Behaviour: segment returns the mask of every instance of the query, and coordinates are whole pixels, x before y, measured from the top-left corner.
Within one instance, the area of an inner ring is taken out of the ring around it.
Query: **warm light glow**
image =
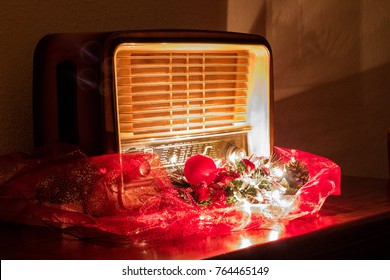
[[[277,167],[273,168],[270,170],[271,176],[278,178],[282,178],[284,174],[284,172],[281,168]]]
[[[269,241],[272,241],[277,240],[280,234],[280,232],[273,230],[272,230],[269,235],[268,238]]]
[[[268,236],[268,241],[274,241],[278,239],[279,239],[280,236],[282,231],[284,230],[284,226],[280,224],[276,224],[272,226],[272,230],[270,232]]]
[[[271,195],[272,198],[277,205],[280,206],[282,211],[284,211],[288,210],[291,206],[293,202],[293,201],[290,197],[286,196],[283,195],[284,190],[274,190]]]
[[[229,147],[229,148],[227,151],[227,158],[230,162],[234,164],[238,161],[239,161],[245,157],[246,157],[246,153],[244,149],[235,147],[236,146],[231,146],[233,147]]]
[[[256,196],[256,198],[260,203],[264,201],[264,197],[263,196],[259,191]]]
[[[237,153],[232,153],[228,156],[228,160],[233,163],[237,161],[238,159],[237,155],[235,154]]]
[[[240,206],[243,212],[243,213],[247,214],[247,216],[245,220],[243,219],[242,223],[240,227],[240,228],[244,228],[250,223],[252,214],[251,206],[252,206],[246,199],[242,199],[238,197],[235,194],[237,201],[241,202],[241,204]]]
[[[174,154],[170,159],[170,163],[173,164],[177,163],[178,158],[176,154]]]
[[[280,200],[281,196],[281,195],[280,191],[276,190],[275,189],[272,193],[272,198],[275,200]]]
[[[240,249],[246,248],[252,245],[253,243],[251,239],[247,237],[242,237],[240,241],[240,243],[238,247]]]
[[[291,162],[295,162],[295,160],[296,162],[295,157],[291,157]]]
[[[189,134],[248,131],[248,153],[266,156],[271,155],[270,86],[270,52],[266,46],[254,44],[204,43],[123,43],[118,46],[114,53],[116,116],[118,120],[117,128],[120,150],[128,150],[134,141],[147,142],[152,138],[171,138],[180,135],[185,137]],[[231,62],[231,56],[238,61]]]

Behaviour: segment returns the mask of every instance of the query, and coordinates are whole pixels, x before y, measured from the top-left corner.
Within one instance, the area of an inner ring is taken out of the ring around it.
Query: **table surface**
[[[65,234],[55,229],[0,223],[0,259],[7,259],[78,259],[211,259],[386,259],[390,259],[390,180],[342,176],[342,195],[328,198],[317,216],[297,219],[284,226],[275,226],[274,228],[237,232],[221,236],[202,238],[195,237],[152,244],[121,244],[104,241],[81,240]]]

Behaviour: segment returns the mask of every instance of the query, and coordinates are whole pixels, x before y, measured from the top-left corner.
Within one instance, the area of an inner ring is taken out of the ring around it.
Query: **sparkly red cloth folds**
[[[265,227],[273,223],[282,223],[305,215],[317,213],[328,196],[332,194],[340,194],[340,167],[328,159],[302,151],[276,147],[273,152],[283,161],[287,161],[294,157],[307,165],[310,173],[310,180],[293,196],[288,197],[286,204],[274,205],[270,204],[252,205],[242,204],[223,206],[201,206],[192,201],[184,200],[170,181],[166,170],[161,164],[157,155],[149,153],[114,154],[92,157],[86,157],[81,151],[73,149],[54,153],[52,151],[39,154],[33,157],[22,154],[7,155],[0,158],[0,221],[61,228],[65,232],[81,238],[106,238],[129,241],[137,243],[150,242],[158,240],[179,238],[191,235],[216,235],[256,227]]]

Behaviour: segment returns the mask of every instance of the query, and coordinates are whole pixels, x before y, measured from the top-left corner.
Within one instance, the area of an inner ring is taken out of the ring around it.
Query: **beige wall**
[[[390,0],[325,0],[321,1],[299,0],[166,0],[162,1],[150,0],[83,1],[13,0],[3,4],[0,10],[0,32],[1,36],[0,54],[0,154],[16,151],[26,151],[32,148],[32,58],[35,45],[44,34],[58,32],[97,31],[155,28],[183,28],[237,31],[265,35],[272,45],[274,59],[275,113],[275,143],[280,146],[297,148],[329,157],[341,165],[343,173],[349,175],[386,178],[388,174],[385,128],[390,127],[390,30]]]

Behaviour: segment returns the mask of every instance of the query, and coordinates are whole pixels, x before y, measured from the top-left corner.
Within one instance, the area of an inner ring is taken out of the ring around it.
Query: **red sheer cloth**
[[[33,156],[21,154],[7,155],[0,158],[0,220],[8,222],[60,228],[65,232],[81,238],[107,238],[141,243],[169,239],[179,238],[191,235],[214,235],[225,234],[232,231],[265,227],[275,223],[285,223],[292,219],[317,213],[328,196],[332,194],[340,194],[340,167],[328,159],[302,151],[276,147],[273,152],[283,161],[288,161],[293,157],[303,162],[309,169],[310,179],[295,195],[285,196],[276,195],[276,203],[264,203],[256,205],[241,202],[231,205],[223,205],[201,206],[193,201],[183,199],[179,194],[178,189],[171,184],[167,172],[161,163],[157,155],[150,153],[113,154],[94,157],[87,157],[77,149],[44,150]]]

